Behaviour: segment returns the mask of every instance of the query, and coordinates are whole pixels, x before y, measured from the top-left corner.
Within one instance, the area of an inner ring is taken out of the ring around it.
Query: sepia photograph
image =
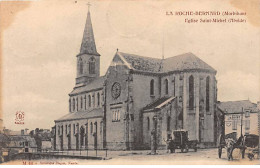
[[[0,165],[153,165],[259,165],[260,104],[260,0],[164,0],[160,1],[152,0],[0,0],[0,131]]]

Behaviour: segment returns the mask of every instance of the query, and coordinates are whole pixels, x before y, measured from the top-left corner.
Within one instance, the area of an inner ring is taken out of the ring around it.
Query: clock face
[[[119,97],[121,92],[121,87],[119,83],[115,82],[112,86],[111,93],[112,91],[112,97],[115,99]]]

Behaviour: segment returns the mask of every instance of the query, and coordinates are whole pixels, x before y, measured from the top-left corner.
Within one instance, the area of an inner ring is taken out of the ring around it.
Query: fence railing
[[[47,153],[55,155],[62,155],[75,156],[79,156],[96,157],[108,157],[108,149],[92,149],[84,148],[80,148],[78,149],[68,149],[70,150],[66,149],[60,150],[58,149],[54,150],[50,149],[43,149],[40,151],[33,151],[38,153],[40,152],[41,153]]]

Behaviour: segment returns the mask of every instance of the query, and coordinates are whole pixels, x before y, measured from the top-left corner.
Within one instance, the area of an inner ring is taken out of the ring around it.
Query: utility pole
[[[242,107],[241,120],[241,135],[242,137],[242,133],[243,123],[243,115],[244,111],[243,113],[243,107]]]
[[[156,154],[157,146],[157,120],[158,116],[156,114],[153,118],[154,124],[154,128],[151,133],[151,153],[152,155],[156,155],[157,153]]]

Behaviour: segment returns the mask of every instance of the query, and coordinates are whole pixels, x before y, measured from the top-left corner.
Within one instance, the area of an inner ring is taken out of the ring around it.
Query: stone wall
[[[110,149],[126,149],[126,143],[128,135],[127,136],[126,127],[126,118],[128,111],[127,105],[128,101],[128,83],[129,71],[123,64],[122,66],[122,62],[118,56],[115,56],[113,60],[114,66],[110,66],[108,70],[107,77],[106,86],[106,131],[107,129],[106,136],[106,140],[107,148]],[[116,82],[120,91],[119,90],[119,95],[115,94],[116,90],[112,88]]]
[[[58,150],[62,150],[61,145],[62,140],[63,142],[63,150],[69,150],[69,139],[70,137],[71,145],[71,150],[75,150],[80,148],[84,149],[86,148],[90,149],[94,149],[94,133],[96,133],[97,137],[97,148],[102,150],[103,146],[103,128],[101,122],[102,124],[103,119],[101,118],[94,118],[92,119],[85,119],[68,121],[56,122],[56,149]],[[84,127],[84,132],[83,145],[81,145],[81,138],[80,129]],[[91,122],[93,126],[93,130],[91,133]],[[58,128],[60,125],[60,134],[58,134]],[[95,128],[95,127],[95,123],[97,123],[97,132]],[[63,134],[61,131],[61,126],[63,126]],[[66,124],[68,129],[66,135]],[[70,130],[69,129],[68,125],[71,125]],[[75,126],[75,134],[74,131],[74,124]],[[77,138],[78,140],[78,148],[77,145]],[[87,124],[89,125],[87,127],[86,123]],[[87,145],[86,142],[86,140],[87,141]],[[87,140],[86,139],[87,136]]]

